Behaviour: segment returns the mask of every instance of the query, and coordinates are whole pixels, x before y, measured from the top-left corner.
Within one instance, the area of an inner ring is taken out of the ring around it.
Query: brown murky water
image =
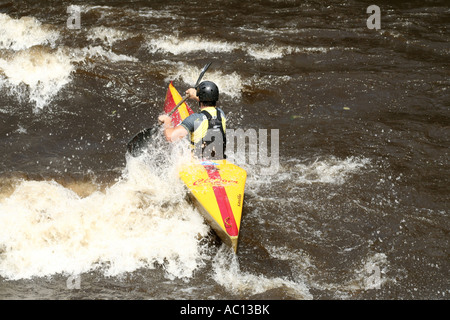
[[[195,5],[173,1],[80,1],[80,29],[67,28],[69,2],[0,1],[0,299],[448,299],[449,291],[449,93],[449,6],[442,1],[401,3],[396,1],[377,1],[381,11],[381,29],[367,29],[367,1],[226,1],[212,1]],[[204,77],[217,83],[221,91],[220,105],[229,116],[228,128],[279,130],[279,170],[273,175],[261,175],[262,164],[245,165],[248,175],[238,255],[234,257],[217,239],[185,197],[185,191],[174,173],[177,159],[167,160],[169,147],[162,141],[138,159],[126,156],[126,142],[138,131],[156,124],[170,80],[182,92],[194,83],[200,69],[208,61],[214,62]]]

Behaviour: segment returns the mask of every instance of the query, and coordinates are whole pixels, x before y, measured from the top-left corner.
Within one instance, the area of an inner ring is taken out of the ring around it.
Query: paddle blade
[[[169,114],[183,98],[176,89],[171,82],[169,85],[166,95],[164,106],[164,113]],[[193,113],[193,111],[185,102],[179,106],[177,110],[173,112],[172,116],[172,125],[175,126],[179,125],[183,120]]]
[[[132,156],[136,156],[140,154],[143,149],[147,146],[152,137],[158,133],[158,127],[151,127],[153,128],[148,128],[141,131],[128,142],[127,147],[128,151]]]
[[[197,89],[199,85],[201,80],[203,77],[205,73],[208,69],[212,63],[211,61],[210,63],[206,64],[201,71],[201,72],[194,87],[195,88]]]

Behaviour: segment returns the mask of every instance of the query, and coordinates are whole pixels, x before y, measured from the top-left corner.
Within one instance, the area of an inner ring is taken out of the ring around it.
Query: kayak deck
[[[198,163],[192,163],[183,165],[178,174],[187,187],[190,193],[191,198],[201,214],[224,243],[232,247],[235,252],[237,251],[238,239],[241,220],[245,185],[247,174],[245,170],[225,160],[216,160],[214,161],[206,161]]]

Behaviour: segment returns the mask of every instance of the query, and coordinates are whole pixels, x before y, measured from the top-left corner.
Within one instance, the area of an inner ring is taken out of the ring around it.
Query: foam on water
[[[302,177],[304,177],[303,182],[312,183],[316,182],[336,184],[340,184],[344,183],[349,175],[356,173],[370,163],[370,160],[366,158],[350,157],[342,160],[332,157],[329,159],[320,161],[316,160],[311,164],[307,165],[299,164],[295,166],[300,172]]]
[[[18,96],[20,100],[25,99],[35,104],[36,108],[40,109],[48,103],[64,85],[68,84],[70,74],[73,68],[67,55],[62,49],[54,49],[59,36],[58,32],[43,24],[34,17],[23,17],[19,19],[12,18],[5,14],[0,14],[0,88],[6,88],[10,95]]]
[[[226,74],[219,70],[215,70],[212,66],[205,75],[202,81],[209,80],[214,81],[220,89],[220,94],[225,94],[232,98],[240,98],[242,93],[242,89],[244,85],[244,82],[242,78],[238,73],[234,72],[230,74]],[[168,81],[176,80],[183,81],[191,85],[194,85],[200,73],[201,68],[185,64],[185,63],[180,62],[173,65],[167,72],[168,75],[165,80]],[[183,95],[184,91],[179,93]]]
[[[292,185],[297,186],[315,184],[321,184],[340,185],[346,183],[351,176],[364,173],[364,171],[370,164],[370,159],[358,157],[350,157],[343,159],[339,159],[333,156],[327,158],[312,160],[307,162],[296,159],[288,159],[286,160],[280,159],[280,167],[278,173],[269,176],[260,174],[259,170],[262,166],[253,166],[239,163],[235,163],[244,167],[248,173],[246,192],[253,192],[256,197],[260,189],[278,183],[283,183],[288,182]],[[284,201],[287,200],[283,198],[276,201]],[[288,201],[298,201],[296,198]],[[271,201],[275,200],[271,198]]]
[[[90,29],[87,33],[86,37],[89,41],[100,40],[104,44],[110,47],[118,41],[129,39],[132,35],[131,33],[120,30],[103,26],[95,27]]]
[[[321,160],[317,159],[311,163],[301,163],[295,164],[291,173],[298,174],[298,183],[304,183],[308,184],[315,183],[320,183],[335,184],[339,185],[345,183],[348,177],[358,172],[371,163],[369,158],[350,157],[343,159],[339,159],[333,156],[326,159]]]
[[[279,59],[285,57],[283,56],[299,53],[311,54],[326,53],[334,48],[316,47],[303,47],[283,46],[269,45],[271,46],[263,45],[252,45],[247,47],[247,53],[254,58],[258,60],[266,60]]]
[[[308,288],[300,277],[295,281],[278,277],[268,277],[261,275],[255,275],[251,273],[241,271],[237,257],[237,256],[229,252],[223,245],[216,255],[213,261],[213,265],[214,273],[213,277],[215,281],[234,294],[241,294],[246,296],[259,294],[273,289],[282,288],[292,296],[297,299],[312,299],[313,297],[310,293]]]
[[[27,101],[35,105],[35,110],[40,110],[47,106],[70,81],[77,63],[82,62],[90,64],[99,59],[114,63],[119,61],[132,62],[139,62],[137,58],[127,55],[113,52],[112,47],[116,42],[134,37],[133,33],[105,26],[96,26],[87,30],[85,36],[88,44],[83,48],[55,47],[61,34],[53,28],[43,24],[34,17],[23,17],[19,19],[15,19],[5,14],[0,14],[1,25],[0,30],[0,59],[0,88],[6,88],[6,93],[17,97],[22,101]],[[265,46],[258,44],[253,44],[203,39],[197,36],[186,38],[180,38],[176,36],[165,36],[147,40],[145,45],[152,54],[159,51],[176,55],[181,55],[199,51],[204,51],[210,53],[230,53],[236,50],[244,51],[249,57],[259,60],[279,59],[286,55],[299,52],[317,52],[310,48],[299,48],[275,45]],[[239,98],[246,81],[236,72],[225,74],[218,70],[210,70],[207,75],[219,85],[221,92],[233,98]],[[178,62],[173,70],[169,70],[167,80],[179,79],[189,83],[194,83],[200,69]],[[97,7],[85,7],[86,11],[93,10]],[[327,48],[322,48],[320,52],[325,52]],[[108,10],[114,9],[107,6]]]
[[[47,26],[42,25],[42,23],[33,17],[24,17],[17,19],[12,18],[6,14],[0,13],[0,49],[8,49],[17,51],[27,49],[37,45],[49,45],[54,47],[56,41],[59,37],[59,33],[51,29]]]
[[[5,76],[0,79],[4,87],[8,88],[11,95],[16,95],[23,99],[26,99],[35,104],[36,108],[41,109],[51,101],[54,97],[70,80],[70,75],[74,68],[68,55],[63,49],[53,50],[40,47],[32,47],[32,48],[21,51],[5,59],[0,58],[0,71]]]
[[[74,61],[83,61],[87,58],[98,58],[103,59],[107,61],[115,62],[122,61],[137,62],[138,60],[137,58],[126,55],[114,53],[111,49],[106,50],[101,46],[93,46],[89,46],[81,49],[72,49],[72,56],[74,59]]]
[[[153,268],[158,265],[162,265],[168,278],[190,278],[194,271],[203,265],[203,248],[200,240],[208,235],[209,228],[201,217],[185,199],[185,190],[176,173],[175,164],[162,168],[153,167],[146,158],[129,158],[122,176],[116,183],[102,191],[96,191],[83,198],[72,190],[53,181],[21,181],[8,196],[0,199],[0,223],[2,230],[0,237],[0,275],[9,280],[48,276],[59,274],[79,274],[93,270],[101,270],[107,277],[134,271],[142,267]]]
[[[212,261],[212,279],[232,294],[249,296],[280,289],[294,299],[312,299],[311,289],[312,277],[307,271],[316,267],[306,254],[282,248],[268,247],[268,251],[273,258],[288,261],[292,264],[293,276],[289,278],[250,273],[241,270],[237,257],[224,244],[211,256],[211,251],[202,239],[209,236],[210,228],[194,208],[185,199],[185,189],[178,177],[176,167],[187,158],[186,147],[181,144],[172,149],[172,157],[167,157],[166,150],[153,149],[154,155],[145,154],[136,158],[129,158],[121,176],[116,182],[103,191],[90,185],[89,192],[82,192],[74,186],[64,186],[53,181],[17,181],[13,187],[0,197],[0,223],[3,227],[0,237],[0,276],[10,280],[25,279],[63,274],[80,274],[95,270],[103,272],[105,276],[117,276],[143,268],[162,266],[168,279],[191,279],[197,271]],[[175,161],[161,166],[155,165],[154,158],[161,156]],[[259,184],[249,178],[249,188],[258,193]],[[340,162],[349,163],[353,161],[347,159]]]
[[[268,46],[270,47],[259,45],[248,46],[248,54],[254,58],[260,60],[265,60],[282,58],[285,55],[291,52],[292,52],[292,50],[288,48],[279,47],[275,46]]]
[[[88,31],[86,37],[88,41],[94,42],[98,40],[108,49],[98,45],[91,45],[81,48],[70,48],[61,46],[57,49],[55,48],[56,42],[60,36],[58,32],[43,24],[33,17],[23,17],[19,19],[14,19],[5,14],[0,14],[0,89],[4,89],[7,94],[15,97],[22,101],[27,101],[33,104],[36,110],[43,110],[71,80],[71,75],[75,69],[75,64],[81,62],[91,63],[92,59],[101,59],[110,62],[126,61],[131,62],[137,62],[137,58],[121,54],[114,53],[111,48],[114,43],[120,40],[129,38],[132,34],[111,28],[101,27],[94,27]]]
[[[195,37],[186,39],[180,39],[175,36],[166,36],[156,39],[152,39],[148,41],[148,47],[149,51],[153,53],[159,51],[167,52],[176,55],[194,52],[198,51],[215,52],[230,52],[238,48],[238,45],[229,43],[222,41],[203,40],[199,37]]]
[[[267,60],[284,58],[284,56],[296,53],[304,53],[308,54],[313,53],[325,53],[334,48],[316,47],[298,47],[279,45],[254,44],[234,42],[207,40],[203,39],[200,37],[181,38],[171,35],[158,38],[153,38],[147,41],[147,49],[152,53],[160,52],[169,53],[176,55],[188,54],[193,52],[202,51],[210,53],[230,53],[236,50],[241,50],[251,57],[258,60]]]

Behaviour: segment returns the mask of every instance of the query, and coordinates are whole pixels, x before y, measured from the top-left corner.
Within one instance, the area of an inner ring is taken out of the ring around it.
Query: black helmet
[[[202,102],[214,102],[218,101],[219,95],[219,90],[216,84],[210,81],[203,81],[198,85],[197,90],[197,96],[199,97],[199,101]]]

